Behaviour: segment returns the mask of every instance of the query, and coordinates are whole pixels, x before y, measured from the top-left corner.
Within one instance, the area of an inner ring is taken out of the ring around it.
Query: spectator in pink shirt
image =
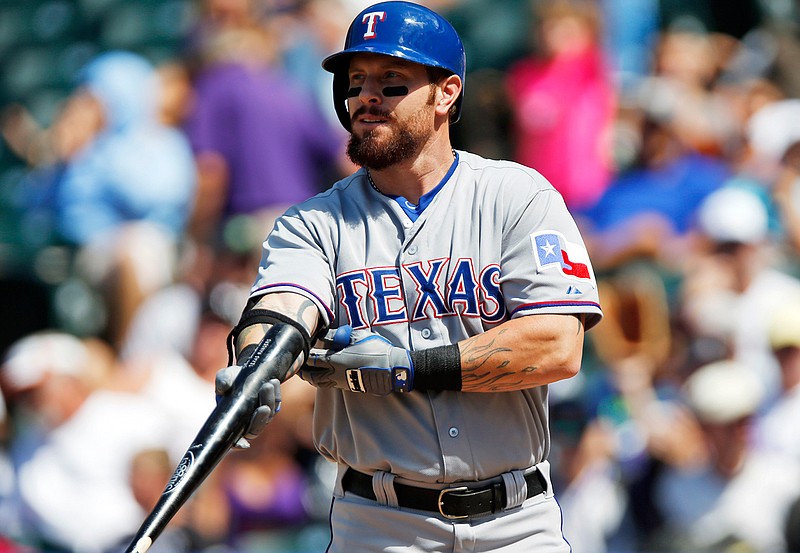
[[[600,17],[596,6],[583,2],[555,0],[547,3],[539,14],[541,44],[540,53],[518,62],[509,69],[506,88],[514,106],[515,160],[544,174],[562,194],[570,208],[581,209],[591,206],[607,187],[611,170],[608,150],[604,145],[614,114],[615,96],[605,63],[600,38]]]

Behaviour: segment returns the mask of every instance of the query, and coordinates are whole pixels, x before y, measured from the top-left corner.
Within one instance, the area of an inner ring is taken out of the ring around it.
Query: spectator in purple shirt
[[[226,224],[242,215],[253,216],[258,228],[253,229],[255,236],[260,236],[271,227],[272,220],[289,206],[320,192],[325,177],[337,172],[344,157],[344,136],[321,115],[316,104],[307,92],[290,81],[271,60],[271,37],[262,29],[254,27],[221,32],[209,42],[212,60],[207,62],[194,79],[195,94],[194,107],[189,115],[186,128],[195,153],[200,173],[200,196],[206,204],[198,205],[195,220],[205,225],[204,236],[209,237],[219,223]],[[247,243],[234,245],[234,249],[247,248]]]

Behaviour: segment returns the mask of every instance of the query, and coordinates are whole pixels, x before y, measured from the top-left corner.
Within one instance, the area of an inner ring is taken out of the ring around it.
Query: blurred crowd
[[[433,0],[424,3],[446,15],[460,32],[467,48],[468,69],[462,119],[452,130],[456,147],[529,165],[543,173],[563,195],[583,232],[597,275],[605,320],[587,336],[583,369],[577,377],[551,386],[552,466],[557,496],[564,510],[564,531],[575,552],[800,553],[800,9],[793,1],[773,0]],[[189,26],[165,58],[132,49],[102,49],[82,66],[50,121],[42,121],[22,99],[1,106],[3,145],[18,168],[0,181],[0,213],[14,220],[14,241],[0,228],[0,408],[0,553],[48,552],[101,553],[122,550],[161,494],[182,455],[214,406],[213,375],[227,363],[226,335],[241,313],[257,268],[262,240],[284,208],[315,194],[355,169],[343,155],[347,137],[332,109],[329,76],[319,65],[324,55],[339,49],[352,16],[371,2],[360,0],[195,0]],[[333,468],[318,458],[309,437],[314,390],[297,378],[283,386],[283,410],[251,448],[230,453],[171,523],[152,551],[324,551]]]

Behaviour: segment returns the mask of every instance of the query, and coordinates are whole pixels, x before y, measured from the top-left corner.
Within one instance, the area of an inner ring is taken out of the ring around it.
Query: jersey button
[[[426,339],[430,338],[430,337],[432,333],[430,329],[428,328],[424,328],[421,332],[422,337]]]
[[[459,431],[458,428],[454,427],[451,427],[448,431],[449,436],[453,438],[457,437],[459,435]]]
[[[410,246],[408,249],[408,253],[411,255],[415,255],[417,252],[417,246]]]
[[[410,228],[413,224],[413,222],[409,220],[406,220],[403,224],[405,228]]]

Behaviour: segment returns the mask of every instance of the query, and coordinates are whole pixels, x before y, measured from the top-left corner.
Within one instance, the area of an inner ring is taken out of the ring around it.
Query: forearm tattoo
[[[535,364],[525,365],[519,369],[519,358],[524,349],[517,338],[511,339],[511,335],[507,335],[507,329],[500,328],[495,336],[487,339],[487,334],[475,336],[460,343],[460,349],[462,368],[462,390],[501,392],[517,390],[528,387],[531,374],[537,372],[540,368]],[[576,335],[580,333],[584,323],[585,315],[575,315],[576,327]],[[512,368],[515,363],[518,368]]]
[[[494,392],[517,390],[524,381],[524,374],[536,371],[536,366],[525,367],[522,371],[509,369],[513,349],[507,346],[498,345],[506,331],[501,329],[496,337],[485,343],[481,341],[482,336],[478,336],[468,339],[461,345],[462,373],[462,389],[481,389]]]
[[[289,305],[276,306],[270,305],[269,308],[281,312],[299,322],[304,326],[312,337],[316,330],[315,326],[318,309],[312,301],[304,298]],[[273,325],[265,323],[259,323],[247,327],[240,332],[237,341],[237,349],[240,353],[237,357],[237,361],[240,365],[244,363],[255,348],[251,347],[258,343]],[[301,354],[290,369],[289,374],[293,375],[305,362],[305,357]]]
[[[315,327],[318,313],[318,309],[315,303],[307,299],[303,299],[297,306],[296,311],[293,316],[298,321],[305,327],[309,334],[309,335],[313,337],[317,329]]]

